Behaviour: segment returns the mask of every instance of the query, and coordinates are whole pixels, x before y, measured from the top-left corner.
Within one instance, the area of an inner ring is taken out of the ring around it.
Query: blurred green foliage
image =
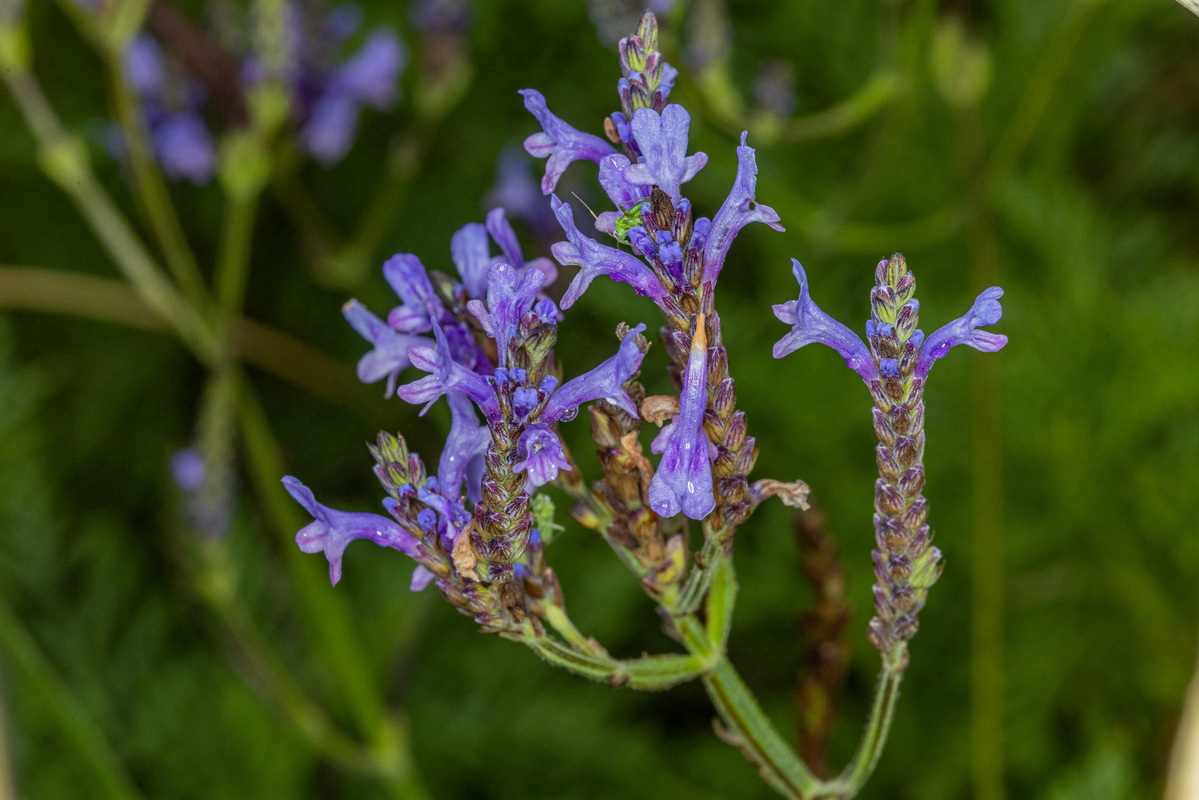
[[[918,279],[926,332],[961,314],[983,282],[1004,285],[1006,350],[990,358],[961,352],[938,367],[927,394],[928,495],[947,567],[925,610],[889,746],[862,798],[998,797],[979,752],[999,758],[1008,796],[1059,799],[1147,797],[1159,793],[1199,631],[1199,361],[1199,20],[1167,0],[1118,2],[793,0],[776,4],[730,1],[732,85],[747,94],[762,63],[779,59],[793,67],[800,116],[838,104],[883,67],[898,81],[890,103],[859,127],[815,141],[758,140],[759,198],[779,211],[788,233],[749,228],[736,244],[720,285],[720,307],[739,398],[763,449],[755,475],[808,481],[844,554],[855,606],[854,659],[832,761],[852,751],[877,664],[863,632],[870,608],[870,507],[874,471],[868,397],[831,351],[805,350],[776,364],[769,347],[784,331],[767,309],[796,296],[788,258],[802,259],[821,307],[845,321],[865,320],[874,262],[902,250]],[[328,764],[283,717],[223,625],[200,599],[167,458],[192,438],[204,371],[175,341],[156,333],[58,315],[1,311],[0,339],[0,669],[13,777],[23,798],[100,796],[102,786],[154,798],[381,797],[381,784]],[[617,691],[556,672],[516,645],[483,635],[435,596],[409,594],[410,563],[398,553],[356,544],[338,589],[362,644],[369,690],[405,711],[415,762],[431,798],[772,797],[750,766],[712,734],[710,705],[694,683],[660,695]],[[449,235],[481,217],[499,153],[536,129],[515,91],[537,87],[560,117],[593,132],[616,106],[614,42],[600,43],[582,1],[479,2],[468,44],[474,79],[435,133],[372,264],[397,251],[417,253],[430,268],[449,268]],[[364,348],[338,312],[347,295],[385,311],[393,298],[376,270],[336,290],[316,282],[283,208],[268,197],[255,230],[247,312],[344,361],[347,400],[337,405],[257,371],[250,376],[293,471],[333,506],[374,509],[378,496],[364,443],[379,428],[402,430],[431,462],[446,422],[354,384],[350,366]],[[803,643],[794,620],[808,600],[787,511],[768,503],[738,535],[740,595],[730,654],[784,733],[794,728],[791,700]],[[245,472],[230,544],[241,600],[295,679],[350,731],[358,723],[338,691],[289,577],[289,532],[274,528]],[[71,204],[37,169],[32,140],[6,95],[0,109],[0,261],[108,277],[117,274]],[[575,621],[620,657],[668,647],[649,604],[599,539],[571,528],[552,553]],[[35,71],[66,125],[86,132],[107,116],[96,57],[52,3],[29,3]],[[330,171],[307,165],[299,176],[336,229],[347,232],[364,208],[391,133],[406,130],[416,71],[408,70],[398,112],[367,115],[351,157]],[[712,161],[688,189],[700,214],[714,212],[733,178],[735,135],[686,62],[684,12],[664,18],[664,50],[682,72],[675,98],[693,110],[692,144]],[[654,321],[656,311],[622,286],[597,281],[568,317],[561,346],[571,374],[597,363],[618,321]],[[173,192],[202,265],[216,253],[220,191],[176,185]],[[97,151],[99,176],[132,216],[135,210],[122,169]],[[403,4],[364,1],[368,22],[391,22],[415,45]],[[592,173],[576,164],[562,189],[597,205]],[[668,390],[657,348],[643,373],[650,392]],[[587,469],[585,422],[565,432]],[[987,719],[986,692],[1003,691],[999,719]],[[988,613],[1001,634],[971,638]]]

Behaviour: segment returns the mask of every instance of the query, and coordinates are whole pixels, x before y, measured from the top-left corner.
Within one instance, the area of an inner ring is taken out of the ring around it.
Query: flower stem
[[[6,650],[18,673],[22,675],[22,688],[40,699],[62,727],[72,745],[77,748],[85,762],[95,775],[95,783],[89,785],[92,794],[117,800],[140,800],[143,796],[127,774],[99,728],[83,706],[56,676],[46,657],[5,600],[0,599],[0,645]]]

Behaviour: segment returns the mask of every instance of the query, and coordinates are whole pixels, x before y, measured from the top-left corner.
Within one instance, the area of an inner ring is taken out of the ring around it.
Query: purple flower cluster
[[[298,128],[297,140],[302,149],[325,167],[342,160],[355,139],[359,115],[363,106],[383,110],[393,108],[397,95],[396,84],[406,62],[406,52],[397,35],[387,27],[370,30],[357,50],[340,64],[331,58],[357,30],[360,15],[356,7],[347,5],[336,8],[318,25],[310,24],[298,4],[288,8],[291,48],[282,78],[291,89],[291,114]],[[204,82],[213,76],[191,74],[188,59],[175,54],[175,48],[218,47],[198,30],[173,43],[144,32],[133,38],[125,54],[125,79],[141,100],[155,156],[168,178],[206,184],[216,170],[216,149],[203,113],[210,94]],[[240,86],[225,87],[240,95],[263,79],[266,70],[256,54],[241,57],[214,51],[203,59],[239,62]],[[189,23],[172,15],[171,30],[190,29]],[[238,96],[237,107],[245,105]]]
[[[629,242],[632,252],[601,243],[579,231],[570,206],[554,196],[550,202],[568,241],[554,245],[553,254],[560,264],[580,267],[561,301],[564,308],[570,307],[598,275],[629,284],[637,294],[650,298],[664,311],[670,329],[685,336],[672,351],[681,374],[679,413],[653,444],[653,451],[663,453],[650,493],[651,507],[663,517],[682,512],[693,519],[704,519],[721,500],[740,504],[753,447],[752,439],[739,442],[741,450],[726,457],[736,463],[720,478],[732,480],[719,497],[713,494],[713,465],[726,442],[713,440],[701,423],[715,381],[727,378],[708,371],[708,361],[723,350],[718,340],[709,347],[703,324],[719,326],[711,303],[716,283],[733,240],[748,223],[761,222],[782,231],[776,211],[755,201],[757,167],[753,149],[747,146],[745,133],[737,150],[738,170],[731,192],[713,219],[695,216],[681,189],[708,163],[703,152],[688,155],[690,116],[682,106],[668,102],[676,72],[656,50],[656,25],[651,22],[619,45],[624,75],[617,84],[623,110],[612,114],[605,122],[606,139],[576,130],[550,111],[543,96],[533,89],[521,91],[526,106],[543,128],[524,142],[529,154],[548,159],[541,189],[550,195],[569,164],[581,160],[598,163],[598,180],[616,209],[597,215],[596,230]]]

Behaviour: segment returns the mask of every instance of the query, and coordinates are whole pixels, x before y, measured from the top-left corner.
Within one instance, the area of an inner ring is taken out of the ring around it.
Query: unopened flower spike
[[[1006,344],[1006,336],[976,329],[999,321],[1002,315],[999,286],[983,291],[967,314],[927,337],[917,328],[919,304],[914,296],[916,283],[902,255],[896,254],[876,267],[876,284],[871,293],[871,316],[866,326],[866,341],[820,310],[811,299],[806,274],[796,260],[793,271],[800,285],[799,299],[775,307],[776,316],[794,329],[774,346],[774,355],[779,358],[813,341],[833,347],[866,383],[874,400],[874,427],[880,441],[875,451],[880,476],[875,485],[874,524],[877,545],[872,554],[875,574],[875,616],[870,623],[870,640],[897,670],[906,664],[906,642],[916,634],[918,614],[941,571],[941,552],[931,544],[933,536],[927,521],[928,505],[921,492],[924,486],[924,382],[934,360],[945,355],[954,345],[965,344],[985,352],[995,352]]]

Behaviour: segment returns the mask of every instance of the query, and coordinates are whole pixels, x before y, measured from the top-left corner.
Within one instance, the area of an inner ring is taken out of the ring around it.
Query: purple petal
[[[413,574],[410,584],[410,592],[417,592],[421,591],[429,585],[434,579],[436,575],[422,565],[418,565]]]
[[[297,533],[296,543],[304,553],[324,552],[330,564],[330,580],[334,585],[340,580],[342,557],[348,544],[357,539],[367,538],[379,545],[399,550],[412,557],[418,556],[417,540],[391,520],[376,514],[357,512],[343,512],[318,504],[310,490],[294,477],[286,476],[281,480],[289,494],[313,516],[314,520]]]
[[[599,243],[581,234],[575,225],[570,205],[561,201],[555,195],[551,201],[554,212],[569,241],[552,245],[553,256],[563,265],[576,265],[581,267],[561,301],[562,308],[569,308],[597,275],[607,275],[614,280],[629,283],[639,295],[648,296],[657,303],[661,301],[666,291],[650,268],[631,254]]]
[[[330,92],[343,94],[352,100],[381,109],[389,108],[395,101],[397,79],[404,66],[406,55],[403,45],[393,31],[379,28],[371,33],[358,51],[339,68],[333,80]]]
[[[141,95],[158,95],[164,90],[166,79],[161,50],[157,42],[150,36],[140,33],[131,40],[124,54],[123,65],[126,78],[131,88]]]
[[[628,332],[622,341],[616,354],[592,370],[569,381],[556,389],[550,397],[539,419],[548,425],[572,417],[583,403],[603,398],[620,407],[632,416],[637,417],[637,407],[622,386],[639,368],[643,356],[635,341],[635,336],[646,328],[642,323]]]
[[[342,159],[350,149],[356,133],[359,111],[358,104],[348,95],[331,92],[321,97],[315,104],[299,135],[303,147],[317,162],[326,167],[334,165]]]
[[[486,425],[480,425],[471,400],[463,394],[451,393],[448,399],[452,419],[450,431],[438,465],[439,491],[454,498],[461,494],[461,488],[473,461],[481,459],[491,441],[491,434]]]
[[[432,284],[425,268],[414,254],[397,254],[383,264],[383,276],[403,302],[389,313],[388,325],[406,333],[423,333],[432,330],[434,320],[440,321],[445,315],[445,309]]]
[[[846,326],[824,313],[811,299],[806,275],[802,266],[798,260],[793,259],[793,272],[800,286],[800,293],[797,300],[773,306],[774,314],[780,321],[793,326],[792,331],[777,342],[773,349],[774,358],[780,358],[810,343],[822,343],[837,351],[845,360],[848,366],[860,375],[867,384],[877,377],[877,370],[867,345]]]
[[[995,324],[1002,318],[1002,309],[999,299],[1003,294],[1001,287],[991,287],[980,294],[967,314],[937,330],[924,341],[915,370],[917,376],[926,377],[936,359],[943,357],[955,346],[964,344],[983,352],[995,352],[1004,347],[1008,341],[1005,335],[977,330],[979,326]]]
[[[469,296],[473,298],[482,298],[486,291],[488,271],[492,262],[486,226],[479,223],[468,223],[456,232],[451,239],[451,257],[457,269]]]
[[[712,487],[711,444],[702,426],[707,399],[707,363],[706,340],[701,336],[696,336],[693,341],[680,396],[680,410],[671,424],[664,428],[651,445],[651,452],[662,453],[662,458],[652,479],[649,491],[650,506],[659,516],[670,517],[682,511],[689,518],[699,520],[705,518],[716,507]]]
[[[495,264],[489,272],[486,308],[480,300],[472,300],[467,306],[478,319],[489,336],[496,340],[500,367],[507,365],[507,347],[522,317],[532,306],[546,277],[538,270],[527,270],[522,277],[515,266],[501,262]]]
[[[356,300],[351,300],[343,308],[344,317],[358,333],[374,345],[373,349],[361,358],[357,367],[358,379],[364,383],[373,383],[387,377],[385,397],[390,397],[394,392],[399,373],[411,363],[408,354],[409,348],[430,343],[428,338],[399,333],[376,316]]]
[[[757,169],[755,151],[746,145],[746,133],[742,133],[741,145],[737,148],[738,169],[733,188],[713,220],[704,251],[704,281],[716,281],[732,241],[743,227],[752,222],[762,222],[778,231],[784,231],[777,214],[771,207],[755,203]]]
[[[528,476],[529,489],[534,489],[555,479],[560,470],[570,470],[571,466],[565,459],[561,443],[558,437],[546,424],[535,424],[528,427],[519,439],[517,446],[517,458],[522,459],[513,465],[513,472],[527,471]]]
[[[623,210],[627,210],[640,201],[648,199],[651,195],[652,185],[633,182],[626,174],[632,166],[631,161],[625,156],[618,153],[604,157],[600,162],[599,173],[599,182],[614,204]]]
[[[200,116],[192,111],[186,111],[165,118],[153,129],[151,134],[156,155],[166,175],[172,179],[185,179],[198,184],[205,183],[210,180],[216,170],[216,156],[213,143]]]
[[[642,154],[642,160],[624,171],[626,179],[636,184],[656,185],[670,196],[675,203],[681,201],[680,186],[691,179],[707,162],[707,155],[701,152],[686,157],[690,116],[682,106],[671,104],[666,107],[660,115],[652,109],[639,109],[634,113],[632,123],[633,135]]]
[[[615,152],[611,144],[597,136],[580,132],[567,124],[548,110],[544,97],[537,90],[520,90],[526,108],[534,115],[543,128],[542,132],[529,136],[525,141],[525,150],[535,157],[548,157],[545,174],[540,184],[544,195],[551,194],[568,165],[576,160],[587,160],[598,162],[604,157]]]
[[[412,404],[426,403],[421,412],[422,416],[438,398],[449,392],[458,392],[465,395],[479,405],[488,419],[498,418],[499,412],[498,403],[488,380],[454,360],[448,340],[440,325],[434,324],[436,347],[423,346],[410,348],[408,354],[413,365],[432,374],[400,387],[396,392],[399,397]]]

